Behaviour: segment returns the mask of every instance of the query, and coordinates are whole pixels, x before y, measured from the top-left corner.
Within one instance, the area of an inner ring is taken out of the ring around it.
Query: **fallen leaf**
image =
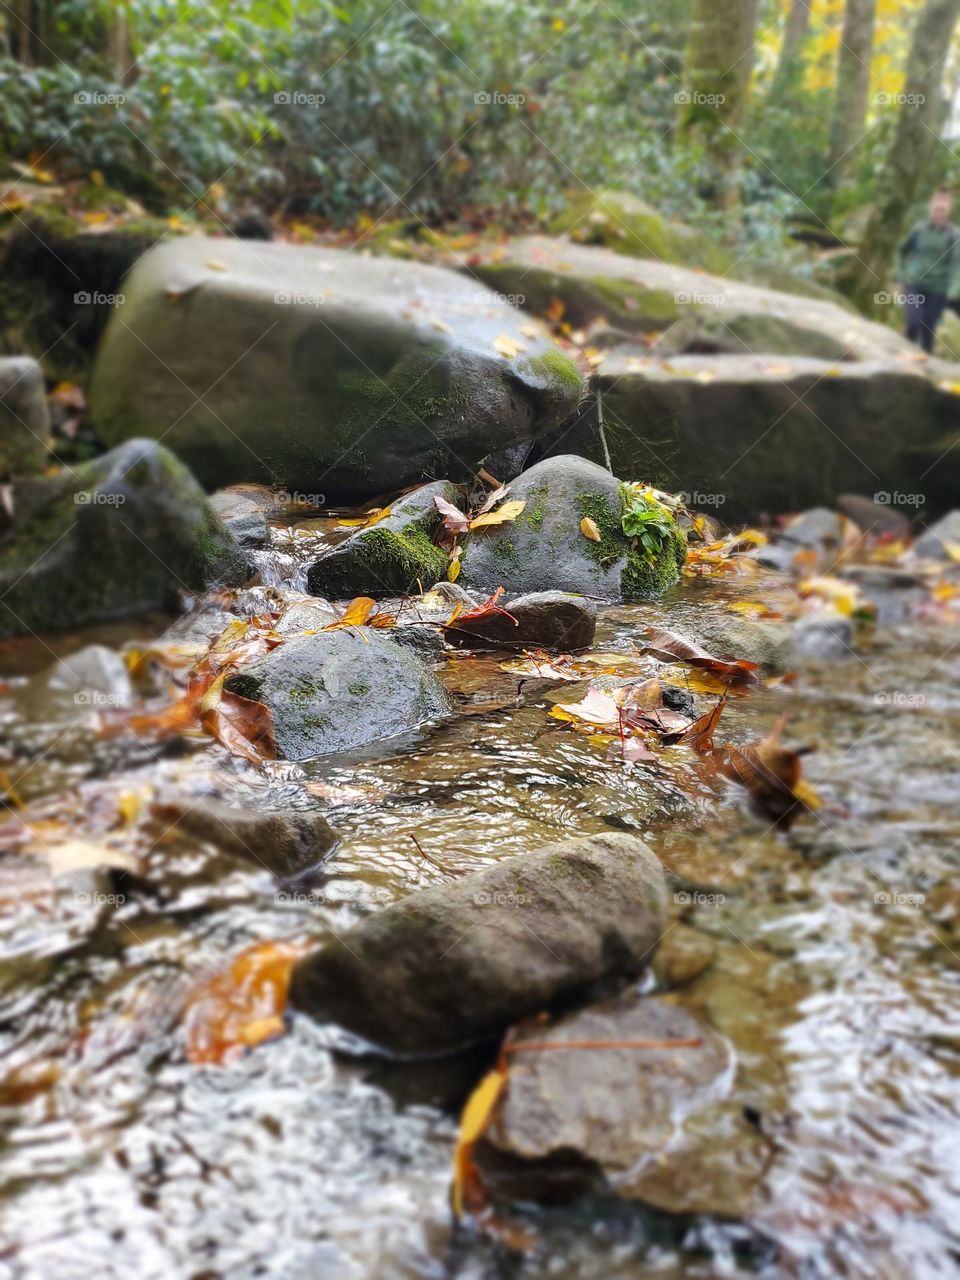
[[[470,527],[469,517],[453,504],[440,496],[435,496],[434,500],[437,510],[444,516],[443,525],[449,531],[458,534],[467,532]]]
[[[513,521],[519,516],[526,506],[526,502],[519,499],[504,503],[498,510],[479,515],[471,521],[469,526],[471,530],[493,526]]]
[[[500,334],[494,339],[493,344],[494,349],[501,355],[508,359],[513,359],[519,354],[526,352],[527,348],[526,346],[507,334]]]
[[[487,1206],[487,1196],[473,1159],[474,1148],[485,1130],[506,1083],[506,1071],[499,1067],[487,1073],[471,1094],[463,1109],[454,1157],[452,1196],[453,1211],[459,1219],[467,1208],[473,1214],[481,1211]]]
[[[580,530],[584,537],[592,541],[599,542],[603,539],[596,522],[589,517],[584,516],[580,522]]]
[[[664,662],[679,661],[687,665],[704,669],[733,683],[756,683],[756,674],[759,664],[741,659],[722,659],[716,657],[701,647],[666,629],[647,628],[647,643],[644,650]]]
[[[363,626],[366,622],[376,607],[376,601],[371,598],[361,596],[352,600],[347,607],[342,617],[338,620],[325,626],[322,630],[327,631],[352,626]]]

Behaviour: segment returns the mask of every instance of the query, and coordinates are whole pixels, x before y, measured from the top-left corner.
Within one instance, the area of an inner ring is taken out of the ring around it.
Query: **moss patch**
[[[582,494],[575,500],[580,516],[592,519],[602,535],[599,542],[583,538],[580,552],[606,569],[621,560],[625,561],[621,574],[621,592],[625,600],[643,599],[658,595],[677,582],[686,558],[686,538],[670,518],[672,529],[669,545],[652,560],[648,560],[623,533],[619,514],[612,511],[609,501],[602,494]]]
[[[601,494],[584,494],[577,497],[575,505],[581,516],[591,519],[600,531],[601,538],[599,542],[583,537],[577,545],[581,553],[604,568],[608,568],[626,555],[630,545],[623,534],[618,513],[614,513],[607,498]]]
[[[560,351],[555,349],[550,349],[541,355],[529,358],[526,363],[528,368],[536,377],[566,393],[579,392],[582,382],[581,374],[572,360]]]

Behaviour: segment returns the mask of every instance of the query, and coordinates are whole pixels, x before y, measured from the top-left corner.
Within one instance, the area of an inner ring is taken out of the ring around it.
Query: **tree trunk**
[[[771,100],[777,102],[787,96],[797,83],[802,66],[801,55],[810,27],[812,0],[789,0],[789,4],[777,68],[769,92]]]
[[[738,134],[745,121],[753,61],[757,0],[693,0],[684,71],[683,92],[677,95],[680,106],[679,132],[682,137],[703,145],[710,174],[708,194],[723,204],[735,203],[736,173],[741,149]]]
[[[875,295],[886,288],[895,253],[903,234],[906,219],[916,198],[930,155],[929,143],[936,145],[932,136],[941,119],[944,66],[960,9],[960,0],[926,0],[916,19],[907,68],[903,102],[900,106],[894,138],[878,186],[879,194],[873,206],[852,276],[852,296],[865,311],[876,310]]]
[[[837,60],[836,85],[832,119],[827,182],[838,187],[850,170],[863,135],[868,107],[872,57],[876,15],[876,0],[846,0],[843,28]]]

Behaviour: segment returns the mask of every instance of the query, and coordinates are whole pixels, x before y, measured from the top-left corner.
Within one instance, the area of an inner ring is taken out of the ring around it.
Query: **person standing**
[[[950,220],[952,202],[949,190],[941,186],[930,198],[927,218],[916,224],[900,247],[898,255],[898,279],[903,282],[901,289],[905,296],[906,337],[929,354],[933,351],[936,330],[947,304],[955,263],[956,249],[960,233]]]

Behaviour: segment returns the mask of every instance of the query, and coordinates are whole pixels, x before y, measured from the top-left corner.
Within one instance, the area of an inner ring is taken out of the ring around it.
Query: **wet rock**
[[[438,680],[418,658],[378,632],[365,627],[362,634],[350,629],[296,636],[229,679],[226,687],[242,696],[265,703],[271,711],[280,756],[291,761],[356,748],[408,731],[449,711],[448,699]]]
[[[659,861],[642,841],[624,834],[603,834],[567,841],[531,854],[502,860],[484,870],[415,894],[365,920],[300,963],[295,970],[290,993],[295,1007],[340,1025],[387,1050],[406,1055],[430,1055],[498,1034],[520,1018],[566,1003],[599,984],[618,984],[642,971],[652,957],[665,925],[665,885]]]
[[[525,501],[526,507],[513,522],[473,532],[464,543],[462,585],[488,594],[503,585],[509,594],[549,590],[582,594],[608,600],[632,600],[655,596],[676,582],[685,557],[685,541],[678,530],[653,562],[649,564],[622,533],[620,482],[603,468],[580,457],[565,455],[546,459],[522,474],[510,487],[509,499]],[[579,527],[586,516],[600,529],[601,541],[588,539]]]
[[[335,599],[346,599],[361,595],[377,598],[430,589],[447,571],[448,555],[432,540],[442,521],[434,500],[438,496],[454,504],[459,500],[458,490],[446,480],[420,487],[391,506],[391,514],[369,529],[360,529],[330,550],[310,567],[307,577],[308,589],[314,594]]]
[[[132,435],[162,435],[209,488],[252,480],[325,495],[327,501],[362,499],[437,475],[468,479],[482,456],[514,440],[528,439],[563,422],[581,395],[582,375],[539,325],[533,338],[519,332],[520,313],[475,282],[443,268],[283,243],[262,244],[190,236],[161,243],[142,258],[124,282],[123,324],[115,316],[99,348],[91,391],[91,415],[101,439],[114,444]],[[516,342],[505,355],[494,345],[505,335]]]
[[[43,373],[38,363],[29,356],[0,357],[0,477],[37,471],[43,466],[47,456],[50,425]]]
[[[278,621],[275,628],[277,632],[285,637],[310,632],[322,631],[328,625],[338,620],[342,613],[326,601],[308,602],[304,601],[293,604],[286,609]]]
[[[152,441],[131,440],[106,455],[53,475],[22,482],[16,489],[13,530],[0,544],[0,636],[50,629],[61,629],[178,605],[181,591],[196,591],[215,584],[240,585],[247,577],[247,562],[237,543],[211,508],[190,472],[168,450]]]
[[[851,618],[832,614],[801,617],[792,624],[793,639],[798,653],[803,658],[827,661],[835,661],[853,656],[855,626]]]
[[[317,812],[239,807],[220,798],[172,794],[158,797],[152,809],[153,822],[161,826],[165,839],[184,835],[195,840],[211,844],[221,851],[263,867],[278,877],[287,880],[302,877],[318,866],[336,846],[339,838],[325,818]]]
[[[724,612],[702,612],[697,615],[696,621],[683,629],[682,634],[701,645],[719,658],[736,658],[759,663],[770,673],[782,674],[795,665],[797,655],[790,627],[782,621],[757,619]]]
[[[765,1147],[731,1098],[734,1068],[731,1049],[718,1033],[667,999],[628,994],[570,1015],[551,1027],[531,1026],[514,1041],[544,1043],[685,1039],[699,1040],[697,1046],[668,1049],[647,1048],[512,1052],[508,1081],[475,1157],[485,1182],[497,1199],[564,1199],[602,1186],[670,1213],[706,1213],[739,1218],[748,1212],[762,1172]]]
[[[858,494],[842,494],[837,500],[837,508],[856,524],[859,529],[866,533],[876,536],[886,535],[899,539],[908,537],[910,528],[910,521],[902,511],[889,503],[876,502],[873,498]]]
[[[446,649],[444,637],[439,628],[412,623],[408,625],[401,625],[391,630],[390,637],[394,642],[416,654],[428,662],[438,659]]]
[[[691,983],[713,963],[717,952],[716,943],[708,935],[693,927],[678,922],[666,931],[653,961],[652,970],[660,986],[667,989],[674,989]]]
[[[794,516],[781,530],[781,537],[784,541],[803,548],[821,550],[839,549],[842,543],[843,533],[843,523],[837,512],[824,507],[817,507]]]
[[[779,573],[789,573],[795,568],[795,557],[798,549],[788,543],[770,543],[750,549],[745,555],[757,562],[762,567]]]
[[[268,544],[268,517],[277,513],[277,504],[270,490],[260,486],[236,486],[218,491],[210,496],[210,505],[233,535],[241,547],[259,549]]]
[[[45,681],[47,690],[59,700],[73,705],[78,708],[121,707],[132,705],[133,691],[126,663],[118,653],[102,645],[90,645],[57,662],[48,674]]]
[[[456,623],[446,631],[448,642],[469,648],[483,647],[538,648],[560,652],[568,652],[588,647],[593,641],[596,630],[597,606],[592,600],[557,591],[532,592],[511,600],[503,606],[512,617],[494,614],[477,622]]]
[[[954,510],[944,516],[928,529],[916,542],[913,549],[917,556],[930,559],[948,561],[952,558],[947,544],[960,544],[960,510]]]

